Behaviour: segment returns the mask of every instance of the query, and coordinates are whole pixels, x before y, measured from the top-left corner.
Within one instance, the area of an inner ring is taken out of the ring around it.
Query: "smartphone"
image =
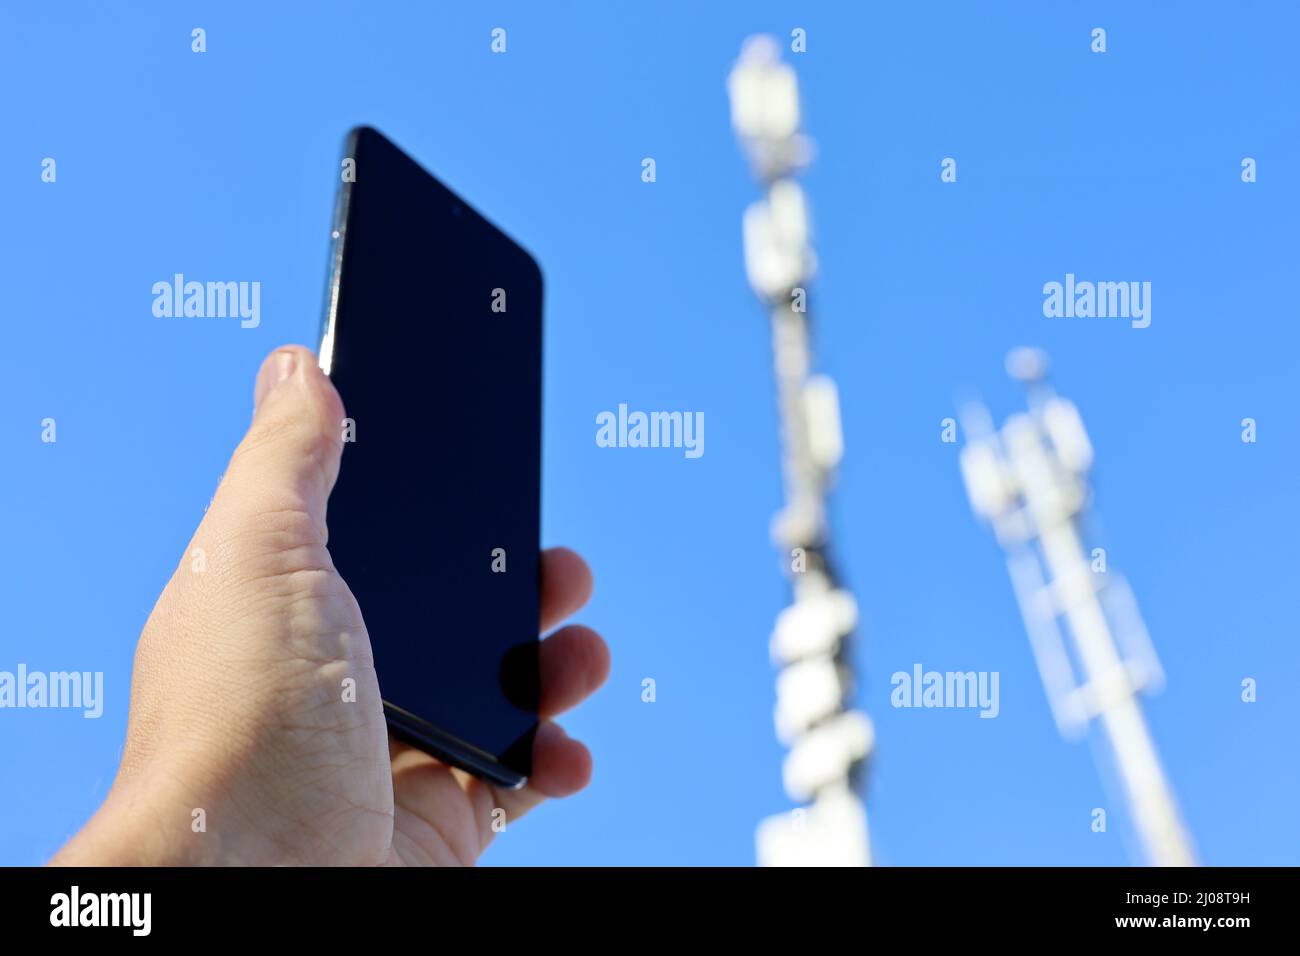
[[[343,462],[328,507],[329,547],[335,566],[356,597],[368,631],[390,734],[498,786],[517,788],[527,781],[537,723],[538,685],[542,280],[538,265],[525,250],[379,132],[362,126],[347,135],[334,216],[329,276],[319,358],[345,403]]]

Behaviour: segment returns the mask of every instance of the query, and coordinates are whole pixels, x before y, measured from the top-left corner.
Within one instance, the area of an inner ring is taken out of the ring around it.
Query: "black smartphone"
[[[522,787],[529,775],[537,722],[538,684],[542,276],[532,256],[379,132],[362,126],[347,136],[335,212],[319,364],[337,386],[346,409],[341,470],[328,506],[329,548],[338,571],[356,597],[368,630],[388,725],[394,736],[499,786]]]

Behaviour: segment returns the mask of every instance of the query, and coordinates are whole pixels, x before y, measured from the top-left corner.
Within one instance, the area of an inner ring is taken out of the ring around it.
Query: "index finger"
[[[544,550],[541,556],[540,581],[540,631],[546,632],[585,605],[591,596],[593,585],[592,574],[586,562],[573,551],[561,547]]]

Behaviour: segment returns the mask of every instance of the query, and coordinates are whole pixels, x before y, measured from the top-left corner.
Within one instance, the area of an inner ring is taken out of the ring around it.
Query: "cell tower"
[[[873,745],[873,728],[865,714],[849,709],[854,683],[848,645],[858,620],[856,602],[837,580],[830,559],[826,497],[843,449],[835,384],[825,375],[812,375],[806,287],[816,270],[804,195],[793,176],[808,163],[812,146],[801,133],[797,79],[793,70],[781,61],[775,40],[762,36],[748,38],[728,81],[733,126],[766,196],[745,210],[743,225],[746,270],[752,287],[768,309],[771,321],[786,504],[773,523],[772,532],[792,584],[793,603],[779,614],[769,645],[779,668],[775,722],[778,736],[790,748],[783,765],[783,785],[791,799],[807,806],[761,821],[756,836],[759,865],[862,866],[870,864],[865,810],[857,792],[865,761]]]
[[[1085,553],[1078,521],[1089,503],[1086,476],[1092,462],[1092,447],[1076,407],[1046,384],[1047,361],[1041,351],[1018,348],[1007,357],[1007,371],[1028,387],[1029,412],[1013,414],[997,432],[985,407],[971,404],[961,413],[968,440],[959,460],[973,511],[990,522],[1005,549],[1012,582],[1057,726],[1066,737],[1082,737],[1091,721],[1097,720],[1106,739],[1146,855],[1153,864],[1165,866],[1195,865],[1193,853],[1136,697],[1139,690],[1153,691],[1163,684],[1163,674],[1130,590],[1122,579],[1106,569],[1104,550]],[[1070,644],[1062,636],[1062,619]]]

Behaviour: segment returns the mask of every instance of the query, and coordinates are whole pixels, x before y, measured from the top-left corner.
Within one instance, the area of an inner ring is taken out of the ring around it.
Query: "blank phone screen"
[[[383,700],[520,775],[529,775],[538,696],[540,430],[542,279],[533,258],[381,135],[363,128],[349,140],[355,180],[340,195],[341,254],[331,332],[321,351],[348,415],[341,470],[328,507],[329,548],[336,566],[358,601],[369,634]]]

